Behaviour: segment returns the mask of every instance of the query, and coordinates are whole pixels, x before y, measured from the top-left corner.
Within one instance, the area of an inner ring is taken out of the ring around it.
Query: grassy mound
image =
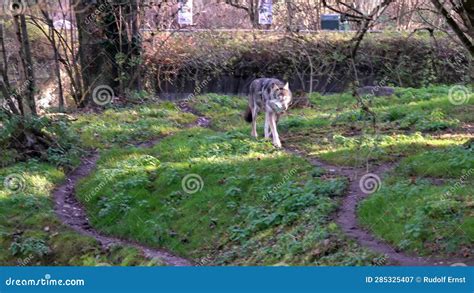
[[[3,183],[7,179],[10,183],[9,188],[5,185],[0,186],[0,264],[14,266],[53,265],[74,266],[119,265],[157,265],[158,263],[146,260],[137,249],[118,246],[113,247],[108,251],[103,251],[99,243],[89,237],[81,236],[61,224],[54,214],[53,205],[50,195],[55,185],[64,180],[64,173],[50,165],[31,160],[27,163],[21,163],[11,167],[0,169],[0,179]]]
[[[72,127],[80,135],[83,146],[98,148],[101,154],[97,169],[79,185],[78,197],[85,205],[93,226],[102,231],[153,246],[166,248],[204,264],[247,265],[377,265],[385,263],[383,257],[367,251],[344,237],[333,217],[347,186],[346,180],[317,169],[301,158],[273,148],[268,140],[250,138],[250,126],[240,117],[248,102],[242,98],[210,94],[200,96],[190,101],[191,106],[212,119],[211,129],[184,127],[198,118],[194,115],[181,113],[171,102],[108,110],[102,114],[82,114]],[[358,211],[361,222],[375,233],[401,249],[428,255],[472,256],[474,206],[472,195],[474,162],[471,148],[464,143],[473,137],[467,130],[472,122],[473,98],[458,106],[449,102],[449,88],[440,86],[421,89],[398,89],[392,97],[365,97],[366,101],[377,115],[376,129],[371,128],[370,117],[360,111],[352,97],[347,94],[325,96],[310,94],[312,107],[292,110],[281,118],[279,128],[283,144],[297,148],[334,164],[356,166],[400,161],[398,168],[383,179],[382,188],[361,204]],[[54,186],[64,180],[64,172],[53,164],[32,160],[0,169],[0,181],[17,173],[22,184],[0,189],[0,264],[49,265],[153,265],[135,250],[127,247],[117,247],[104,252],[93,239],[80,236],[60,224],[54,214],[51,193]],[[147,149],[133,147],[135,142],[166,136],[155,147]],[[263,114],[259,118],[259,135],[263,135]]]
[[[373,230],[376,234],[392,243],[401,249],[409,249],[425,255],[439,254],[472,257],[474,236],[474,196],[472,192],[474,185],[474,160],[473,151],[460,146],[455,146],[445,149],[422,152],[417,155],[409,157],[403,160],[398,167],[383,183],[381,190],[360,205],[359,215],[363,224]]]
[[[474,136],[468,130],[473,121],[474,100],[472,95],[461,104],[452,103],[449,98],[449,88],[440,86],[421,89],[396,89],[395,95],[388,97],[367,97],[366,101],[377,115],[377,122],[375,132],[369,121],[369,117],[357,108],[354,101],[348,94],[327,96],[311,95],[313,109],[295,110],[282,123],[286,144],[292,145],[336,165],[363,167],[369,165],[400,162],[399,168],[382,180],[382,189],[361,203],[358,213],[362,224],[379,236],[401,249],[416,252],[425,255],[453,255],[472,258],[474,237],[472,226],[474,215],[473,196],[471,191],[474,184],[474,150],[465,143]]]
[[[61,224],[54,213],[52,194],[53,188],[65,179],[63,162],[78,165],[77,153],[66,153],[50,154],[48,162],[31,159],[26,162],[12,164],[7,161],[8,167],[0,168],[0,257],[0,265],[87,265],[161,265],[155,261],[150,261],[144,258],[139,251],[133,248],[116,246],[105,252],[94,239],[80,235]],[[95,147],[104,148],[127,145],[130,141],[157,137],[182,128],[182,124],[191,122],[196,118],[191,115],[182,115],[170,102],[157,105],[143,106],[132,109],[110,109],[103,114],[85,114],[79,117],[77,122],[70,128],[66,125],[61,125],[65,129],[77,132],[81,137],[82,147]]]
[[[183,131],[164,139],[153,149],[147,150],[132,148],[124,150],[112,150],[104,152],[97,171],[80,185],[78,193],[87,207],[94,226],[107,233],[138,240],[149,245],[163,246],[181,255],[199,260],[204,263],[223,264],[343,264],[371,264],[375,256],[363,252],[343,240],[336,225],[329,220],[337,205],[337,197],[342,195],[346,187],[345,180],[338,178],[326,178],[314,173],[313,167],[300,158],[274,149],[269,142],[258,142],[237,131],[223,132],[196,128]],[[196,176],[198,186],[192,191],[186,185],[186,176]],[[348,256],[349,253],[363,255],[362,259]],[[102,183],[102,188],[97,192],[94,188]]]

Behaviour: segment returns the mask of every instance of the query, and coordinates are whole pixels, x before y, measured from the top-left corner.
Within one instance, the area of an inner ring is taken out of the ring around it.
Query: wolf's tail
[[[252,121],[252,112],[250,106],[248,106],[245,112],[243,118],[244,116],[245,121],[247,121],[249,123],[253,122]]]

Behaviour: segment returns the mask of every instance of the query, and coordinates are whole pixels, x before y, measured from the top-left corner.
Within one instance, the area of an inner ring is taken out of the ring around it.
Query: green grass
[[[108,251],[103,250],[96,241],[88,237],[82,236],[62,225],[54,214],[51,192],[55,185],[61,183],[64,179],[64,175],[61,171],[50,165],[31,160],[27,163],[21,163],[11,167],[0,169],[0,179],[2,183],[7,176],[15,175],[22,187],[15,191],[8,189],[2,184],[0,190],[0,265],[22,266],[43,265],[90,266],[103,265],[156,265],[156,262],[148,261],[136,249],[117,246]]]
[[[89,266],[100,265],[160,265],[160,262],[147,260],[139,251],[133,248],[118,246],[106,251],[92,238],[79,235],[75,232],[61,224],[54,213],[52,195],[53,188],[64,180],[64,168],[52,164],[56,162],[68,162],[77,165],[77,160],[70,154],[62,155],[58,153],[49,158],[50,163],[41,162],[31,159],[26,163],[17,163],[0,169],[0,222],[0,265],[85,265]],[[159,137],[178,130],[185,124],[194,121],[195,116],[183,114],[171,103],[161,103],[152,105],[130,108],[110,109],[101,114],[81,114],[71,127],[80,135],[83,148],[95,147],[99,148],[122,147],[138,141]],[[7,189],[3,183],[6,177],[13,174],[18,174],[24,188],[17,192]]]
[[[428,180],[418,180],[413,183],[409,180],[394,176],[387,179],[379,192],[363,202],[359,210],[359,215],[362,224],[374,231],[379,237],[387,240],[402,250],[414,251],[423,255],[445,255],[454,254],[468,256],[472,253],[472,244],[474,240],[474,231],[472,227],[474,220],[473,208],[474,204],[474,198],[471,192],[474,186],[472,179],[458,188],[454,188],[452,193],[447,193],[457,182],[452,180],[448,185],[435,186]]]
[[[190,105],[201,113],[204,114],[212,119],[212,128],[220,130],[238,130],[250,128],[244,121],[241,114],[244,112],[248,104],[246,99],[241,97],[224,96],[215,94],[208,94],[206,95],[199,96],[190,101]]]
[[[388,135],[362,135],[354,137],[334,136],[331,143],[323,144],[316,146],[311,146],[314,151],[309,154],[318,156],[327,161],[338,165],[357,166],[364,166],[367,162],[372,163],[395,162],[404,157],[417,154],[424,151],[449,149],[467,141],[467,138],[463,137],[441,139],[428,135],[424,135],[420,133],[406,135],[402,134]]]
[[[474,170],[474,161],[473,150],[463,145],[454,145],[444,148],[440,148],[433,150],[422,152],[414,156],[410,156],[403,160],[398,168],[399,172],[407,175],[423,177],[424,176],[442,178],[449,178],[456,179],[460,178],[470,170]]]
[[[335,224],[330,222],[330,216],[335,210],[339,196],[343,194],[347,182],[338,178],[327,178],[313,177],[313,167],[301,158],[274,149],[269,142],[257,141],[236,131],[224,132],[195,128],[182,131],[164,139],[153,150],[133,149],[104,151],[97,171],[80,185],[78,193],[87,207],[94,226],[107,233],[138,240],[149,245],[165,247],[179,254],[205,263],[222,264],[348,264],[371,264],[377,256],[364,251],[345,240]],[[190,174],[195,174],[202,178],[202,189],[193,194],[186,193],[182,186],[183,177]],[[94,192],[95,187],[104,182],[99,192]]]
[[[359,109],[355,100],[349,94],[322,96],[318,94],[311,95],[310,99],[313,105],[313,109],[294,110],[286,117],[282,119],[281,126],[283,140],[289,145],[296,146],[311,155],[317,156],[331,163],[342,165],[357,166],[364,166],[368,162],[393,162],[404,156],[413,155],[425,150],[439,148],[443,149],[463,143],[469,138],[468,134],[441,138],[438,134],[442,131],[460,132],[459,127],[466,123],[472,123],[472,115],[468,115],[474,110],[474,98],[469,99],[467,103],[460,105],[453,105],[448,99],[449,87],[440,86],[423,89],[397,89],[394,96],[388,97],[373,97],[365,98],[367,103],[376,114],[377,123],[374,131],[370,121],[370,117]]]
[[[395,95],[388,97],[366,97],[365,101],[376,114],[377,124],[374,132],[368,115],[360,111],[353,97],[349,94],[322,96],[316,93],[310,96],[312,108],[292,110],[286,117],[282,117],[279,127],[284,144],[301,149],[330,163],[345,166],[357,166],[401,162],[395,173],[383,181],[384,189],[362,203],[359,213],[362,223],[380,237],[387,240],[403,250],[415,251],[426,255],[431,254],[438,255],[455,254],[467,257],[472,254],[474,210],[471,193],[473,178],[472,173],[474,169],[473,147],[469,148],[464,145],[472,134],[462,132],[461,125],[473,123],[474,100],[471,96],[465,104],[455,105],[449,101],[449,87],[439,86],[421,89],[396,89]],[[237,130],[247,135],[249,131],[249,126],[238,120],[239,112],[226,109],[221,113],[218,107],[226,101],[209,95],[206,101],[212,104],[203,111],[215,119],[217,128]],[[225,125],[227,121],[232,121],[231,127]],[[460,178],[464,178],[465,183],[460,185]],[[445,199],[447,191],[453,194]],[[443,131],[454,135],[441,135]],[[245,102],[241,102],[241,108],[245,108]]]
[[[247,103],[245,98],[210,94],[197,97],[190,102],[193,107],[212,119],[211,129],[189,128],[183,126],[196,120],[196,115],[180,113],[170,102],[123,108],[111,108],[100,114],[81,114],[71,127],[80,135],[83,148],[99,148],[101,155],[96,171],[80,183],[77,194],[86,207],[93,226],[103,232],[137,241],[151,246],[168,248],[175,253],[205,264],[230,265],[360,265],[384,264],[383,257],[360,247],[343,235],[333,218],[347,185],[345,179],[326,174],[299,157],[276,149],[263,138],[263,114],[259,118],[259,139],[250,138],[250,125],[241,119]],[[449,87],[440,86],[421,89],[397,89],[395,96],[364,98],[377,115],[376,129],[372,128],[369,116],[360,111],[350,94],[322,96],[318,94],[309,95],[313,108],[293,109],[280,120],[279,128],[283,144],[295,147],[333,164],[356,166],[399,161],[398,168],[383,179],[382,189],[361,204],[358,211],[361,223],[377,235],[403,250],[414,251],[424,255],[466,255],[472,250],[474,221],[472,191],[474,172],[473,151],[464,144],[473,134],[462,133],[462,125],[472,122],[473,99],[462,105],[452,105],[448,99]],[[63,170],[50,164],[31,161],[0,169],[0,179],[17,172],[26,180],[26,189],[19,194],[0,188],[0,264],[25,263],[43,265],[153,265],[134,249],[122,246],[104,252],[93,239],[81,236],[60,224],[54,214],[51,193],[53,187],[64,179]],[[197,174],[202,180],[202,189],[192,194],[185,192],[181,181],[189,174]],[[165,136],[154,148],[146,149],[133,147],[134,143]]]
[[[448,97],[449,87],[442,86],[422,89],[397,89],[395,95],[388,97],[369,97],[364,100],[376,114],[377,120],[375,132],[370,123],[369,116],[359,110],[353,98],[348,94],[324,96],[314,94],[310,98],[314,109],[295,110],[282,121],[283,138],[287,145],[292,145],[326,161],[341,166],[362,166],[386,163],[399,163],[399,167],[382,181],[382,189],[360,204],[358,214],[362,224],[381,238],[388,241],[400,249],[419,253],[423,255],[454,255],[467,257],[472,256],[474,237],[472,225],[474,221],[474,209],[472,191],[474,183],[474,154],[472,148],[465,145],[472,135],[461,131],[461,125],[472,123],[473,119],[474,100],[472,96],[466,103],[459,105],[451,104]]]
[[[361,204],[359,211],[360,219],[365,226],[369,227],[377,234],[402,249],[412,250],[425,255],[438,254],[460,254],[468,257],[472,252],[472,244],[474,240],[474,196],[472,192],[474,185],[474,158],[472,150],[462,146],[454,146],[446,149],[426,151],[403,159],[390,176],[383,181],[383,188]]]
[[[163,136],[178,130],[185,124],[193,122],[196,117],[190,114],[185,114],[179,111],[174,104],[167,102],[161,102],[155,104],[135,107],[131,108],[108,109],[102,113],[98,114],[88,114],[80,115],[73,126],[80,135],[83,146],[87,147],[104,148],[115,146],[122,146]]]

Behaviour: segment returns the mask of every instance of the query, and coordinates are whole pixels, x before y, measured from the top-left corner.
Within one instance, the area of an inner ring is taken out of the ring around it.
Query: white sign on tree
[[[272,0],[260,0],[259,11],[259,18],[258,20],[260,25],[271,25],[272,23]]]
[[[178,21],[179,25],[192,25],[193,23],[193,0],[179,0]]]

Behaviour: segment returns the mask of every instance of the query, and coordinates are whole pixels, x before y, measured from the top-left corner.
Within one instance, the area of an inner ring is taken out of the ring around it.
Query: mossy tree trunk
[[[128,1],[123,0],[115,1],[100,0],[96,1],[82,0],[75,11],[78,30],[79,46],[79,56],[82,69],[82,76],[85,92],[84,90],[81,106],[89,104],[92,92],[97,86],[106,85],[111,87],[121,94],[125,94],[126,91],[139,89],[141,48],[141,41],[138,20],[138,13],[139,7],[136,0]]]

